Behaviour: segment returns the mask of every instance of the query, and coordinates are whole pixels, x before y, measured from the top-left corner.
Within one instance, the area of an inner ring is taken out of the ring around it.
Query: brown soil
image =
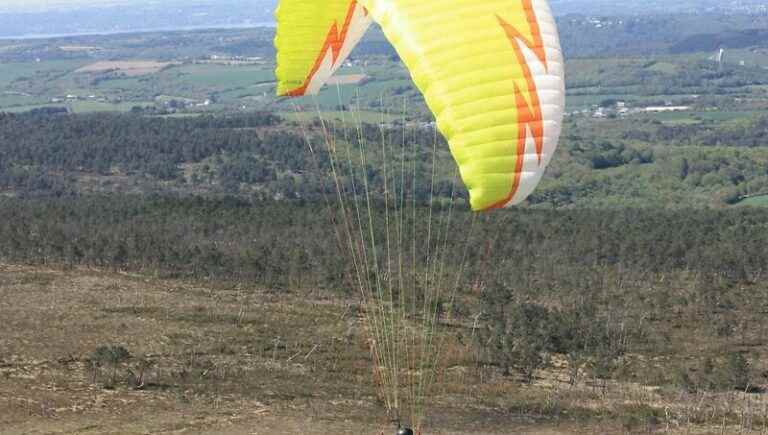
[[[393,433],[377,401],[366,354],[358,333],[358,319],[345,303],[321,294],[307,295],[277,294],[235,285],[225,287],[89,269],[61,269],[0,264],[0,435],[31,434],[351,434],[380,434],[383,427]],[[471,382],[448,387],[436,400],[427,433],[446,435],[491,434],[612,434],[625,432],[621,423],[602,418],[567,417],[568,409],[594,409],[624,403],[641,393],[648,404],[661,401],[653,390],[623,386],[624,395],[600,399],[590,390],[559,390],[564,372],[555,368],[530,388],[513,381]],[[93,351],[104,345],[121,345],[132,354],[132,359],[118,365],[114,382],[110,365],[94,366]],[[554,400],[565,408],[562,419],[543,414]],[[669,425],[669,433],[722,433],[718,430],[684,430]],[[142,359],[150,362],[140,387],[137,381]],[[661,423],[653,431],[667,428]]]

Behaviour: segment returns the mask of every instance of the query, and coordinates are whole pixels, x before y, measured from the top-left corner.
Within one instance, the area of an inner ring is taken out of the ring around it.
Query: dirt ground
[[[370,379],[369,364],[352,334],[358,320],[342,302],[320,296],[276,294],[234,285],[227,288],[108,271],[0,265],[0,435],[31,434],[355,434],[395,433],[383,415]],[[622,423],[595,419],[532,417],[535,413],[479,403],[463,406],[469,395],[442,401],[430,417],[428,435],[511,434],[551,435],[566,434],[624,434]],[[94,351],[101,346],[121,346],[130,352],[130,360],[113,367],[94,363]],[[478,397],[494,390],[501,396],[526,392],[492,384],[474,392]],[[667,428],[664,433],[730,433],[719,431],[677,431]],[[582,403],[580,395],[572,403]]]
[[[90,270],[63,270],[0,265],[0,434],[138,434],[161,433],[216,434],[373,434],[388,426],[379,416],[371,386],[359,379],[358,397],[349,397],[349,390],[317,392],[313,389],[331,389],[334,385],[305,372],[306,367],[284,363],[293,349],[264,350],[259,356],[249,344],[281,332],[270,330],[294,324],[307,335],[285,333],[284,341],[310,339],[309,333],[331,336],[343,333],[346,322],[334,326],[332,318],[343,310],[333,304],[290,301],[257,291],[238,289],[213,290],[187,283]],[[134,355],[151,358],[156,364],[149,383],[139,389],[120,382],[109,389],[88,358],[99,345],[122,345]],[[480,426],[483,433],[522,433],[541,434],[576,433],[556,429],[508,430],[495,424],[469,421],[469,426]],[[293,310],[300,313],[304,308],[321,312],[317,316],[331,321],[316,326],[292,321]],[[283,310],[275,321],[260,325],[258,320]],[[306,386],[306,390],[287,384],[292,381]],[[218,353],[211,349],[230,345]],[[442,431],[445,435],[469,433]],[[334,374],[339,384],[345,380]]]

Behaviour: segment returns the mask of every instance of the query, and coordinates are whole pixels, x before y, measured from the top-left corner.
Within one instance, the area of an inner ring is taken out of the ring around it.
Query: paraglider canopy
[[[276,14],[278,24],[276,37],[278,94],[286,96],[314,95],[343,64],[372,22],[378,23],[404,63],[435,117],[438,128],[447,139],[469,194],[473,210],[488,210],[518,204],[531,194],[541,178],[556,148],[561,129],[565,93],[562,55],[556,25],[546,0],[280,0]]]

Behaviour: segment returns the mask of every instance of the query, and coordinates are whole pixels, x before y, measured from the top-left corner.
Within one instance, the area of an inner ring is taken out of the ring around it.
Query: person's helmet
[[[414,433],[412,429],[408,428],[400,428],[397,433],[397,435],[414,435]]]

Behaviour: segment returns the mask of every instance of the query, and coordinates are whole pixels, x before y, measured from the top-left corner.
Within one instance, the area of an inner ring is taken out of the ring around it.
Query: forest
[[[768,269],[768,218],[761,209],[674,211],[629,208],[620,210],[516,210],[481,217],[469,240],[467,266],[456,301],[443,300],[445,315],[466,325],[480,313],[488,326],[477,337],[484,363],[520,373],[529,381],[550,364],[547,354],[562,354],[573,360],[574,378],[587,369],[597,378],[639,380],[648,374],[627,356],[632,353],[668,359],[652,381],[658,385],[677,385],[690,390],[716,391],[757,387],[766,382],[758,350],[765,337],[768,298],[759,289]],[[351,266],[346,256],[328,255],[343,249],[333,231],[333,207],[305,201],[249,202],[232,197],[217,199],[125,195],[91,196],[55,199],[0,199],[0,261],[8,263],[70,267],[86,266],[198,281],[254,285],[285,295],[320,289],[348,297],[357,294],[348,279]],[[443,224],[447,208],[436,207],[434,221],[446,226],[447,233],[462,234],[468,215]],[[458,270],[464,237],[447,240],[447,266]],[[679,340],[696,332],[696,343],[709,343],[679,353]],[[384,231],[384,210],[378,210],[374,227]],[[510,348],[510,335],[526,343]],[[426,209],[419,210],[425,217],[417,221],[427,226]]]
[[[166,117],[102,113],[79,115],[45,111],[22,114],[0,114],[0,185],[8,194],[25,196],[76,195],[92,192],[174,192],[190,195],[236,195],[242,198],[316,200],[334,191],[324,175],[330,168],[319,121],[289,121],[268,112],[239,115],[220,114],[197,117]],[[577,118],[567,122],[561,148],[541,187],[529,200],[530,207],[605,206],[609,200],[615,206],[668,205],[674,207],[722,207],[735,204],[745,197],[768,191],[768,155],[765,150],[766,119],[760,117],[736,123],[669,124],[646,118],[609,120],[599,123]],[[407,133],[408,161],[417,163],[417,174],[426,178],[432,168],[432,143],[437,140],[437,197],[450,197],[453,167],[444,141],[422,126],[404,126],[395,121],[386,128],[372,124],[361,124],[360,137],[350,132],[354,125],[331,122],[327,125],[341,138],[347,130],[347,140],[341,146],[365,150],[371,159],[365,166],[357,159],[352,162],[359,171],[365,170],[372,187],[379,192],[383,190],[382,159],[378,145],[383,138],[397,151],[402,134]],[[416,183],[418,201],[428,201],[430,194],[427,183]],[[393,151],[385,159],[394,165],[400,157]],[[311,153],[306,141],[319,147],[319,152]],[[455,196],[466,199],[466,193],[459,187]]]

